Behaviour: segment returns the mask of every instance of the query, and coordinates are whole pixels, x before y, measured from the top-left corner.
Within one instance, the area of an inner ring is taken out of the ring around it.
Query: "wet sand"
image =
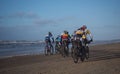
[[[0,74],[120,74],[120,43],[115,43],[111,44],[107,44],[99,45],[90,46],[90,57],[89,59],[84,61],[84,62],[79,61],[77,64],[74,63],[72,58],[71,57],[71,56],[64,58],[60,55],[59,54],[55,55],[48,56],[40,55],[35,55],[23,56],[19,56],[8,58],[0,59]]]

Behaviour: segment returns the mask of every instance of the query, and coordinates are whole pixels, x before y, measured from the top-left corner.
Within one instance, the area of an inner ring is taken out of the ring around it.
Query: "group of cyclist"
[[[91,30],[88,30],[86,25],[83,25],[83,26],[74,31],[74,33],[70,36],[69,32],[68,31],[64,31],[62,34],[57,36],[55,40],[55,42],[53,36],[51,32],[47,32],[49,33],[45,36],[45,42],[47,47],[49,44],[52,49],[52,55],[54,53],[54,49],[52,43],[56,42],[56,44],[61,45],[62,45],[63,41],[67,42],[66,43],[67,48],[69,49],[69,45],[71,41],[72,45],[73,45],[73,42],[78,39],[80,39],[78,40],[84,39],[84,41],[86,44],[92,42],[93,41],[93,37],[90,31]]]

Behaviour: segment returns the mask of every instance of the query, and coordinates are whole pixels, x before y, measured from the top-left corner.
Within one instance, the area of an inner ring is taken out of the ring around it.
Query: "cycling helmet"
[[[51,32],[48,32],[48,34],[51,34]]]
[[[87,29],[87,26],[85,25],[83,25],[82,28]]]
[[[65,30],[64,33],[67,34],[68,34],[68,31]]]
[[[52,33],[50,32],[47,33],[49,34],[47,35],[52,36]]]

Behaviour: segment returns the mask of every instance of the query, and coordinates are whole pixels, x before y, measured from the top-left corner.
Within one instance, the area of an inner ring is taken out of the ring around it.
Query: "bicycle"
[[[89,58],[89,49],[88,44],[89,44],[93,41],[91,40],[88,41],[85,37],[85,39],[82,39],[82,50],[81,53],[82,51],[81,59],[82,63],[84,60]]]
[[[56,55],[57,53],[61,53],[60,48],[61,50],[61,42],[56,42],[55,47],[55,51]]]
[[[54,53],[52,51],[53,47],[47,40],[46,43],[44,54],[47,56],[48,55],[52,55]]]
[[[74,63],[77,63],[79,59],[80,55],[81,43],[79,38],[77,38],[77,39],[72,41],[71,54],[72,57],[74,61]]]
[[[68,40],[62,40],[61,53],[63,57],[69,56],[69,51],[68,44]]]
[[[80,59],[83,63],[84,60],[89,58],[89,47],[86,45],[89,44],[91,41],[92,40],[88,41],[85,39],[86,40],[82,39],[82,40],[79,38],[78,38],[74,41],[72,42],[74,42],[71,49],[71,55],[74,61],[74,63],[77,63],[80,57]]]

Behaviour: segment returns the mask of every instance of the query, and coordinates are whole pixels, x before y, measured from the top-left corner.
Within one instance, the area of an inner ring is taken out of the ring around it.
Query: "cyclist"
[[[61,39],[62,41],[66,41],[67,43],[67,48],[70,48],[68,46],[70,42],[70,38],[71,38],[68,31],[64,31],[61,35]]]
[[[80,28],[83,33],[82,32],[82,37],[84,40],[86,44],[92,42],[93,41],[93,37],[90,31],[91,30],[88,30],[86,25],[84,25]]]
[[[82,47],[81,39],[83,34],[83,30],[82,32],[81,28],[80,28],[76,30],[74,34],[74,41],[75,43],[78,42],[80,47],[81,45]]]
[[[49,44],[52,49],[52,55],[54,53],[54,49],[52,43],[54,43],[54,38],[51,32],[47,32],[49,33],[45,36],[45,42],[47,47]]]
[[[56,44],[60,44],[61,46],[61,37],[62,36],[58,35],[55,40],[56,42]]]
[[[76,40],[78,42],[79,40],[79,46],[82,46],[82,42],[86,43],[84,44],[86,45],[91,42],[93,41],[93,37],[90,31],[91,30],[88,30],[86,25],[83,25],[83,26],[76,30],[74,34],[73,39],[76,43]],[[88,34],[90,39],[90,41],[88,38]],[[74,46],[74,45],[73,44],[73,46]]]
[[[55,45],[55,51],[56,53],[60,52],[61,44],[61,37],[62,36],[58,35],[55,40],[56,44]]]
[[[66,55],[69,56],[69,48],[70,38],[71,38],[68,31],[64,31],[61,35],[62,46],[64,42],[66,43],[67,51]]]

